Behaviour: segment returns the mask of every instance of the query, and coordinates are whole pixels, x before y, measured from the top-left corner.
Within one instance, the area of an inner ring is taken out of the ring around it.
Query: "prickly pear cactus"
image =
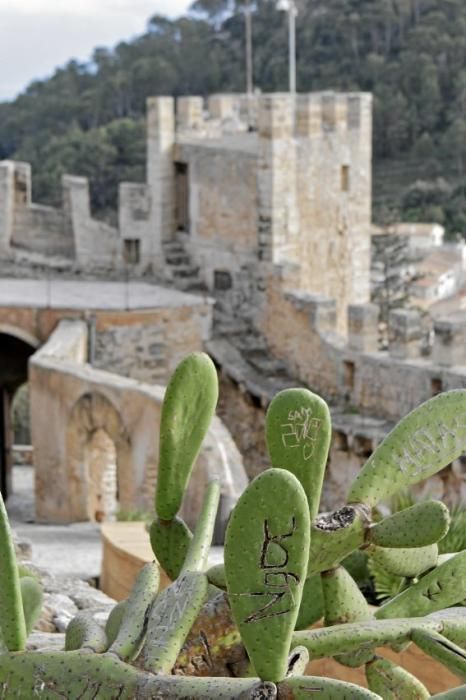
[[[374,523],[372,508],[382,499],[433,474],[466,450],[466,390],[450,392],[425,403],[400,422],[374,453],[353,483],[346,505],[332,513],[317,514],[330,438],[330,414],[324,401],[305,389],[285,390],[274,399],[267,414],[267,440],[272,466],[252,482],[234,508],[227,530],[224,563],[205,572],[220,496],[219,483],[209,482],[194,535],[178,515],[192,468],[216,406],[218,386],[214,364],[199,352],[183,360],[168,385],[162,413],[159,476],[156,493],[157,517],[151,528],[151,542],[158,560],[143,568],[128,599],[114,607],[104,628],[83,611],[68,626],[65,652],[39,653],[22,651],[43,599],[37,581],[26,572],[20,579],[3,502],[0,497],[0,692],[2,700],[39,697],[45,700],[98,698],[104,700],[167,698],[174,700],[300,700],[309,697],[332,700],[423,700],[430,695],[420,681],[395,664],[375,654],[382,646],[400,650],[413,643],[461,679],[466,679],[466,608],[453,606],[466,599],[466,551],[438,558],[438,544],[449,528],[449,512],[437,501],[424,502]],[[389,571],[406,578],[408,588],[374,612],[350,575],[339,563],[356,550]],[[329,657],[349,666],[365,666],[369,689],[335,680],[304,675],[308,662]],[[466,686],[433,696],[447,700],[465,700]],[[159,561],[174,581],[159,593]],[[325,627],[306,628],[321,618]]]

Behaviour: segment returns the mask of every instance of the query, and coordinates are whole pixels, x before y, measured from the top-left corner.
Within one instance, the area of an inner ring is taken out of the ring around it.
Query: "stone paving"
[[[99,526],[94,523],[78,523],[70,525],[55,525],[35,523],[34,500],[34,475],[33,468],[29,466],[18,466],[13,468],[13,492],[6,503],[11,525],[19,540],[29,540],[32,546],[32,562],[38,567],[45,570],[54,576],[70,576],[88,580],[97,578],[100,574],[102,554]]]

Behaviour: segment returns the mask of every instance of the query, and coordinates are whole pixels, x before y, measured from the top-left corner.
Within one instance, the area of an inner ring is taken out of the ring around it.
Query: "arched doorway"
[[[69,486],[68,491],[70,502],[70,519],[77,521],[101,521],[111,519],[115,516],[120,504],[120,493],[129,472],[130,456],[130,441],[118,411],[107,397],[98,392],[85,393],[75,404],[70,415],[66,437]]]
[[[11,418],[11,403],[16,390],[28,380],[28,360],[38,347],[38,343],[35,339],[24,334],[19,330],[0,327],[0,490],[5,499],[11,491],[12,449],[13,441]]]

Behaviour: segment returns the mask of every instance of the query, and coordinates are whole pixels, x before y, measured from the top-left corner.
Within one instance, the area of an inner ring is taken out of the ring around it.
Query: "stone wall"
[[[90,353],[94,366],[142,381],[165,383],[181,359],[188,353],[202,350],[204,341],[210,336],[212,320],[212,302],[207,298],[162,290],[164,295],[157,306],[145,309],[128,309],[114,310],[105,307],[105,299],[102,300],[102,308],[93,309],[79,308],[36,308],[25,304],[0,307],[0,331],[19,337],[35,347],[47,341],[61,320],[84,320],[90,331]],[[98,286],[96,294],[105,295],[105,285]]]
[[[35,449],[36,509],[38,520],[50,522],[71,522],[99,518],[103,515],[96,505],[102,506],[109,495],[97,492],[88,447],[96,431],[103,431],[115,446],[119,507],[126,511],[142,509],[152,511],[157,470],[159,429],[163,392],[162,386],[151,386],[96,369],[86,364],[88,340],[86,324],[81,321],[62,321],[47,343],[35,354],[30,363],[30,388],[33,444]],[[224,504],[223,517],[227,517],[232,504],[243,490],[247,482],[240,455],[224,425],[216,417],[209,431],[193,474],[183,508],[183,514],[191,527],[196,522],[207,480],[213,478],[220,479]]]
[[[389,321],[390,346],[388,351],[378,351],[376,342],[378,315],[371,304],[349,306],[348,311],[349,341],[337,333],[335,301],[325,297],[303,293],[292,288],[293,271],[278,267],[269,278],[266,303],[262,322],[262,329],[274,354],[285,362],[291,374],[334,403],[352,407],[362,414],[397,421],[422,402],[441,391],[466,387],[466,347],[464,343],[466,319],[462,313],[458,318],[439,320],[434,324],[434,354],[430,357],[421,357],[422,327],[417,312],[400,310],[392,312]]]
[[[257,150],[255,136],[246,136],[245,150],[241,150],[241,140],[230,148],[223,148],[222,143],[178,144],[175,154],[176,161],[187,165],[188,171],[189,225],[187,246],[193,260],[198,264],[202,278],[210,289],[220,286],[219,273],[230,277],[233,289],[240,268],[257,260]]]

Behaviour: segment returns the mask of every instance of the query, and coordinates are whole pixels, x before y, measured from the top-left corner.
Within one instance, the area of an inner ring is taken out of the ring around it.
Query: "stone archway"
[[[13,443],[12,429],[10,417],[12,399],[17,389],[28,380],[28,361],[39,345],[38,340],[23,331],[10,326],[0,326],[0,491],[5,499],[11,491],[11,450]]]
[[[125,509],[125,504],[132,499],[132,489],[130,447],[130,439],[118,410],[106,396],[98,392],[90,392],[81,396],[72,409],[68,423],[66,441],[69,507],[70,520],[77,521],[95,520],[100,521],[113,518],[119,506]]]

